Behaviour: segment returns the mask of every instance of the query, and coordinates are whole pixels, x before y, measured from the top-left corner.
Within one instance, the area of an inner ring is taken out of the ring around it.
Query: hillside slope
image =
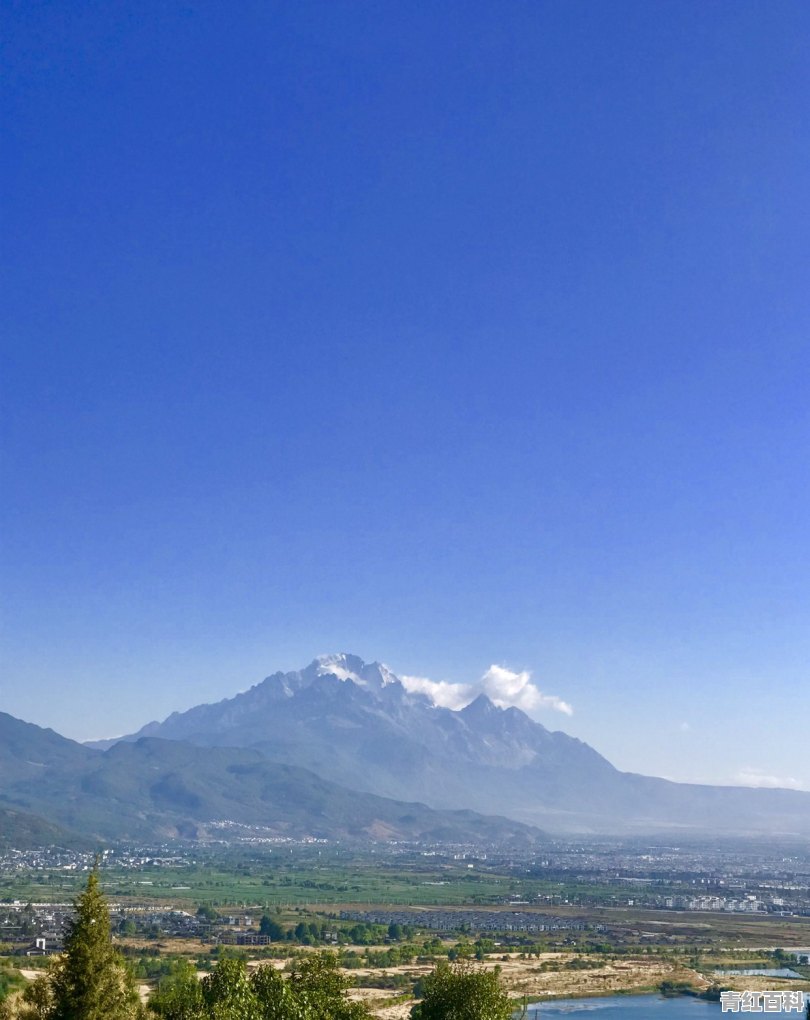
[[[113,840],[176,837],[193,839],[226,832],[235,825],[261,828],[266,834],[351,840],[385,839],[464,842],[511,843],[535,840],[540,833],[512,820],[484,817],[468,811],[436,811],[418,803],[406,803],[349,790],[301,768],[272,762],[252,749],[208,748],[150,737],[118,744],[104,752],[91,750],[6,715],[0,722],[16,739],[0,743],[0,826],[5,818],[11,839],[13,821],[20,835],[23,816],[29,818],[31,831],[42,830],[48,842],[59,841],[58,826],[89,837]]]

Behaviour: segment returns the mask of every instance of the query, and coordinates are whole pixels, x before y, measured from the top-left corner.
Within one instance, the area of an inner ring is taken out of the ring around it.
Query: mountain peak
[[[483,692],[461,710],[461,714],[466,717],[479,717],[490,716],[503,711]]]
[[[360,687],[376,689],[399,683],[398,677],[384,664],[377,661],[367,664],[358,656],[350,653],[342,652],[318,656],[307,669],[317,676],[335,676],[342,681],[351,681]]]
[[[318,655],[309,666],[318,675],[333,675],[342,680],[352,680],[356,682],[361,682],[361,675],[366,666],[365,662],[358,656],[346,652]]]

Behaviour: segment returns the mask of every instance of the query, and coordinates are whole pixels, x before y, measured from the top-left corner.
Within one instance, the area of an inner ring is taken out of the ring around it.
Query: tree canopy
[[[337,958],[333,953],[324,952],[315,954],[295,967],[288,980],[271,965],[260,966],[249,974],[244,960],[226,957],[219,960],[212,973],[198,983],[192,971],[180,972],[162,986],[150,999],[150,1008],[164,1020],[367,1020],[370,1014],[362,1004],[350,1001],[346,996],[346,980],[339,970]]]
[[[421,982],[422,999],[411,1010],[412,1020],[509,1020],[516,1007],[503,987],[498,972],[481,969],[467,959],[461,959],[454,963],[440,962],[433,972],[425,977]]]

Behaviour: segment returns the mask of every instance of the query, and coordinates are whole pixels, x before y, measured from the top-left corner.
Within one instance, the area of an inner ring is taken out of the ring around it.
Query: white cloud
[[[679,730],[682,732],[688,732],[692,729],[690,725],[687,721],[682,721],[679,725]]]
[[[574,714],[572,707],[557,696],[544,694],[531,681],[531,673],[527,671],[517,673],[493,664],[482,678],[481,683],[483,690],[495,704],[501,707],[515,706],[530,714],[536,711],[548,708],[570,715]]]
[[[574,714],[572,706],[555,695],[545,694],[531,682],[530,671],[515,672],[493,664],[477,682],[468,684],[434,681],[424,677],[402,676],[401,681],[408,691],[425,694],[435,705],[456,711],[466,706],[483,692],[499,707],[517,707],[532,716],[543,710],[550,709],[568,715]]]
[[[803,782],[793,777],[776,776],[767,774],[761,769],[745,766],[739,771],[734,780],[734,785],[762,788],[778,788],[804,790],[807,786]]]
[[[400,679],[404,687],[411,693],[420,693],[426,695],[436,706],[448,708],[455,711],[464,707],[472,701],[480,691],[476,691],[475,686],[470,684],[454,684],[443,681],[434,681],[426,677],[408,676],[401,676]]]

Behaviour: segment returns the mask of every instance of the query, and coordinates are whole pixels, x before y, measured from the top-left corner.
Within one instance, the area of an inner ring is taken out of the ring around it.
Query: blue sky
[[[808,355],[810,9],[802,2],[401,2],[4,3],[2,488],[2,709],[81,739],[120,732],[200,701],[217,699],[324,652],[345,649],[435,682],[476,683],[492,665],[531,675],[540,690],[574,707],[570,717],[543,703],[535,717],[587,740],[622,768],[694,780],[810,783],[801,722],[810,711],[810,532]]]

